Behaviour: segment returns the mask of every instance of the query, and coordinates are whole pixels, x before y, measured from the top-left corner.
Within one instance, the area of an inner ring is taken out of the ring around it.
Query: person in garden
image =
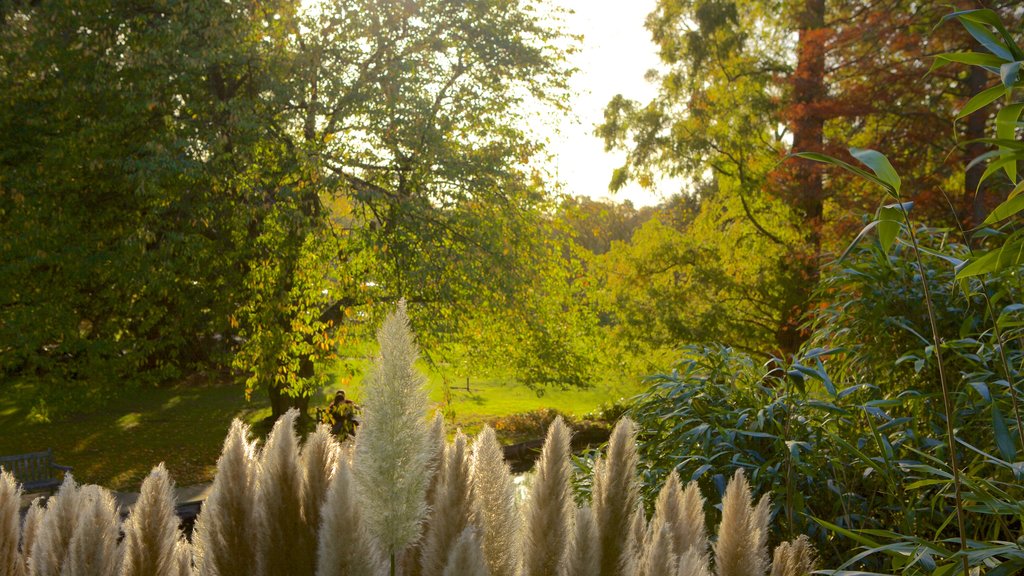
[[[321,421],[331,426],[331,430],[334,435],[345,437],[354,436],[358,421],[357,417],[358,409],[357,405],[352,401],[347,399],[343,390],[337,390],[333,399],[326,411],[322,412]]]

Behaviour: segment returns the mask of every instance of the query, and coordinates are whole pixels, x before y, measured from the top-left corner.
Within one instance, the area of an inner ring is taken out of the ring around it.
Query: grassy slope
[[[269,406],[262,394],[247,402],[239,385],[179,385],[170,387],[138,389],[98,412],[73,416],[48,424],[27,423],[25,403],[16,399],[25,397],[25,390],[0,396],[0,455],[54,449],[58,463],[73,466],[76,479],[81,482],[98,483],[118,490],[136,490],[150,468],[163,460],[178,484],[186,485],[210,480],[229,421],[236,417],[255,423],[270,413]],[[630,396],[638,391],[635,384],[597,383],[592,389],[579,391],[551,391],[540,397],[527,388],[500,377],[471,378],[469,393],[463,376],[451,392],[455,424],[472,433],[492,418],[548,407],[573,415],[584,414],[607,402]],[[333,383],[323,390],[311,403],[311,413],[314,406],[325,406],[335,387],[342,387],[358,402],[369,359],[355,358],[340,366]],[[444,397],[444,379],[437,370],[426,370],[434,408],[440,407]]]

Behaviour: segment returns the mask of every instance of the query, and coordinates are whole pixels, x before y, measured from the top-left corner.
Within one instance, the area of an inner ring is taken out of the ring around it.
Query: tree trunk
[[[808,336],[800,327],[806,312],[810,309],[813,292],[818,282],[824,193],[821,168],[813,162],[799,162],[794,164],[794,170],[787,194],[790,203],[802,218],[805,232],[803,243],[783,265],[786,269],[784,274],[794,283],[775,339],[781,354],[794,354]],[[825,83],[825,0],[804,0],[796,18],[799,29],[797,66],[792,78],[793,100],[791,105],[794,111],[792,125],[794,151],[822,152],[824,147],[824,116],[820,107],[827,95]]]

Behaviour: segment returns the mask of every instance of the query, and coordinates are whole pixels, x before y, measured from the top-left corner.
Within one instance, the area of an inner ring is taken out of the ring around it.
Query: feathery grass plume
[[[637,459],[635,441],[635,425],[629,418],[622,418],[613,430],[608,446],[607,455],[602,467],[600,482],[595,476],[595,485],[599,485],[600,491],[595,490],[593,508],[601,545],[601,576],[616,576],[621,573],[623,564],[629,557],[630,532],[640,500],[638,482],[636,476]]]
[[[751,491],[741,468],[737,470],[725,491],[722,504],[722,520],[718,532],[718,540],[715,546],[715,568],[718,576],[764,576],[768,564],[767,551],[763,546],[767,536],[767,525],[762,526],[762,522],[767,522],[767,500],[762,499],[756,511],[751,502]]]
[[[184,537],[181,537],[176,544],[174,554],[176,571],[174,576],[191,576],[194,574],[193,567],[193,560],[192,547]]]
[[[648,540],[654,535],[649,535],[645,511],[641,501],[637,506],[636,511],[632,518],[628,544],[624,552],[625,556],[623,560],[625,562],[638,563],[643,557],[645,553]]]
[[[397,554],[419,538],[421,523],[426,515],[425,491],[433,471],[430,466],[432,456],[429,431],[423,412],[429,401],[424,385],[426,379],[413,367],[418,355],[403,300],[394,312],[387,317],[378,332],[380,353],[364,389],[363,420],[357,435],[353,475],[365,524],[372,536],[377,539],[394,569]]]
[[[348,451],[344,449],[338,459],[321,514],[321,523],[319,534],[316,576],[379,576],[386,572],[378,550],[363,525],[352,476],[352,465]]]
[[[29,573],[35,576],[56,576],[60,574],[77,519],[79,508],[79,490],[71,474],[66,474],[55,497],[50,499],[33,538],[31,546]]]
[[[474,442],[472,473],[473,477],[474,521],[481,531],[482,548],[491,574],[495,576],[515,576],[520,557],[520,519],[516,504],[516,492],[509,465],[504,461],[504,452],[492,428],[486,426]]]
[[[308,533],[308,555],[312,558],[316,558],[317,534],[320,524],[320,512],[323,506],[329,484],[339,456],[340,446],[327,425],[319,424],[314,432],[307,437],[300,454],[300,458],[303,475],[302,493],[304,498],[303,507],[303,515]]]
[[[32,547],[39,527],[45,511],[41,504],[42,498],[37,496],[32,501],[25,515],[22,526],[21,533],[21,556],[24,567],[24,573],[28,575],[30,567]]]
[[[704,565],[707,565],[709,544],[705,520],[704,504],[705,500],[696,481],[691,481],[687,485],[682,494],[679,514],[674,525],[674,532],[678,539],[676,543],[678,553],[682,554],[688,550],[693,550],[704,559]]]
[[[815,570],[816,556],[814,549],[807,536],[803,535],[790,542],[784,542],[775,548],[771,576],[807,576]]]
[[[569,481],[570,467],[570,434],[561,417],[557,417],[549,427],[542,454],[535,468],[536,472],[525,516],[523,576],[553,576],[564,557],[569,540],[571,515],[574,509]]]
[[[19,511],[22,492],[12,473],[0,468],[0,573],[12,576],[21,576],[24,572],[24,562],[18,549],[18,545],[20,533],[20,516]]]
[[[284,576],[313,574],[316,560],[312,554],[313,543],[309,542],[310,534],[303,517],[302,471],[299,467],[299,442],[295,430],[295,422],[299,415],[298,409],[290,409],[278,419],[269,435],[259,459],[256,486],[257,564],[261,576]]]
[[[711,572],[708,562],[708,556],[706,552],[700,552],[692,546],[688,551],[679,556],[676,576],[711,576]]]
[[[448,560],[443,572],[443,576],[491,576],[482,549],[481,543],[473,526],[467,526],[458,538],[449,555]]]
[[[678,565],[678,557],[674,549],[674,535],[671,523],[664,523],[649,537],[641,555],[639,576],[676,576]]]
[[[406,576],[422,576],[422,549],[426,535],[430,528],[436,505],[436,494],[440,480],[446,447],[444,418],[441,412],[437,411],[430,427],[428,444],[431,455],[430,462],[432,473],[428,482],[425,499],[428,511],[421,525],[420,535],[416,542],[407,547],[403,555],[401,563],[402,568],[401,573]]]
[[[77,523],[68,547],[68,552],[61,576],[115,576],[119,570],[118,542],[120,527],[120,519],[116,503],[112,494],[99,486],[87,485],[80,489]]]
[[[559,576],[592,576],[599,573],[600,569],[599,542],[597,530],[591,509],[586,507],[575,510],[575,516],[574,529],[562,564],[558,572]]]
[[[124,525],[123,552],[121,576],[175,576],[177,568],[175,550],[179,535],[178,527],[179,521],[175,512],[175,499],[172,482],[162,462],[155,467],[143,482],[140,495]]]
[[[449,553],[469,524],[472,516],[472,496],[469,460],[466,453],[467,438],[460,431],[446,450],[441,480],[436,492],[435,503],[422,545],[422,566],[421,575],[426,576],[441,576],[448,562]]]
[[[208,496],[197,519],[193,536],[193,542],[195,550],[196,572],[201,576],[248,576],[255,571],[255,552],[252,534],[254,521],[255,455],[255,444],[248,441],[249,427],[236,418],[232,423],[217,463],[217,471]]]

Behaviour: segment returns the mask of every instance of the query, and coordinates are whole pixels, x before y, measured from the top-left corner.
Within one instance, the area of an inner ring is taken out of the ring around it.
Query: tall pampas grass
[[[708,557],[706,552],[702,553],[698,552],[696,548],[691,548],[679,557],[677,569],[677,576],[711,576],[711,571],[708,562]]]
[[[767,537],[768,504],[767,495],[763,496],[756,508],[752,505],[749,485],[741,469],[737,469],[725,492],[722,503],[722,520],[718,532],[718,540],[715,546],[715,567],[717,576],[764,576],[768,566]]]
[[[321,522],[321,510],[324,504],[331,479],[338,462],[340,447],[337,441],[331,433],[329,427],[319,423],[313,433],[308,435],[300,453],[300,465],[303,476],[302,486],[303,504],[303,515],[306,531],[305,537],[307,548],[304,552],[309,558],[315,558],[317,549],[317,532]]]
[[[407,547],[401,562],[402,569],[401,573],[405,576],[422,576],[422,557],[426,534],[429,532],[436,507],[436,496],[441,478],[446,447],[444,418],[442,413],[437,411],[433,419],[428,436],[428,448],[430,455],[429,467],[432,471],[426,490],[425,501],[429,512],[421,524],[421,530],[419,539]]]
[[[426,380],[414,367],[418,353],[409,324],[403,300],[394,312],[386,318],[378,333],[381,350],[375,366],[366,383],[363,407],[363,420],[356,439],[354,478],[367,529],[380,544],[390,560],[392,574],[395,569],[396,555],[419,538],[421,524],[426,514],[425,491],[432,475],[429,429],[422,413],[429,400],[424,385]]]
[[[321,513],[316,576],[380,576],[385,570],[377,549],[363,523],[363,518],[356,497],[350,455],[344,450],[337,461]]]
[[[78,515],[78,521],[69,544],[66,564],[62,571],[62,576],[115,576],[119,571],[118,541],[120,520],[116,503],[111,493],[105,489],[94,485],[87,485],[80,489],[80,509]]]
[[[176,548],[179,538],[178,526],[179,522],[175,512],[175,500],[172,482],[162,462],[150,472],[142,484],[140,496],[124,525],[123,554],[121,576],[177,576]]]
[[[775,548],[771,576],[806,576],[814,572],[816,561],[816,554],[807,536],[803,535],[790,542],[784,542]]]
[[[650,530],[652,534],[661,530],[663,525],[669,525],[671,529],[673,548],[680,556],[692,548],[700,555],[706,557],[708,544],[703,507],[704,500],[696,483],[691,481],[683,490],[677,474],[674,470],[669,476],[658,495],[655,506],[655,513],[652,519]]]
[[[32,501],[25,515],[22,526],[21,535],[21,542],[20,546],[22,562],[24,566],[24,573],[28,574],[30,569],[32,548],[45,510],[41,504],[42,500],[41,497],[36,497]]]
[[[570,434],[560,416],[550,425],[541,456],[535,467],[536,473],[525,515],[524,553],[522,576],[553,576],[562,562],[570,535],[570,519],[574,508],[569,480],[570,468]]]
[[[444,569],[443,576],[491,576],[476,530],[473,526],[467,526],[462,532],[450,553],[447,564]]]
[[[472,497],[469,459],[467,455],[467,439],[460,431],[445,451],[444,464],[422,546],[422,565],[420,573],[424,576],[441,576],[445,569],[450,551],[470,522],[472,514]]]
[[[30,557],[30,573],[34,576],[60,576],[74,528],[76,526],[79,508],[79,489],[71,474],[66,474],[56,496],[50,499],[32,539]]]
[[[662,523],[658,530],[653,532],[643,554],[637,576],[676,576],[678,565],[678,558],[674,548],[674,536],[671,523]]]
[[[593,508],[599,536],[601,564],[600,576],[616,576],[621,573],[624,565],[630,558],[631,529],[640,500],[638,481],[636,477],[637,459],[635,440],[635,426],[629,418],[622,418],[615,427],[610,438],[606,457],[599,470],[595,467],[595,484]]]
[[[23,576],[25,569],[25,565],[18,548],[20,529],[20,518],[19,509],[22,492],[13,475],[5,470],[0,469],[0,574],[6,574],[12,576]]]
[[[520,519],[515,500],[515,487],[509,465],[505,462],[503,450],[492,428],[486,426],[474,442],[472,466],[475,522],[480,529],[484,556],[492,576],[515,576],[520,556]]]
[[[558,572],[558,576],[592,576],[600,572],[600,545],[597,530],[591,509],[584,507],[576,510],[575,515],[574,528],[563,561]]]
[[[255,444],[249,441],[249,428],[238,419],[232,422],[217,464],[217,471],[208,496],[197,519],[193,536],[196,554],[196,571],[201,576],[250,576],[255,570],[255,549],[252,532],[254,522],[255,456]]]
[[[276,576],[307,575],[313,572],[315,563],[311,536],[303,517],[302,472],[299,467],[299,442],[295,430],[295,423],[299,415],[297,409],[290,409],[276,421],[259,459],[256,488],[258,505],[256,516],[258,547],[259,553],[257,557],[258,568],[262,576]]]

